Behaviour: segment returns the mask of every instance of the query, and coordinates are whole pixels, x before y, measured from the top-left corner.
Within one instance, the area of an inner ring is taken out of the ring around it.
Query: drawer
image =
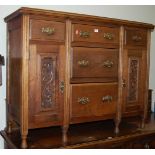
[[[114,80],[116,80],[118,76],[118,50],[116,49],[112,49],[94,48],[90,48],[78,47],[74,47],[72,51],[72,73],[71,77],[74,78],[110,78]]]
[[[106,84],[80,84],[72,85],[72,101],[71,110],[72,108],[71,114],[72,118],[77,117],[81,118],[84,117],[100,117],[105,115],[114,114],[115,114],[116,110],[117,94],[117,92],[118,88],[117,83],[110,83]]]
[[[97,43],[95,42],[104,43],[119,43],[119,29],[114,27],[105,27],[95,26],[85,25],[77,24],[73,24],[72,27],[72,41],[75,42],[75,41],[79,42],[83,41],[88,42],[92,42]]]
[[[65,39],[65,24],[61,22],[50,21],[42,20],[31,20],[30,23],[30,39],[45,40],[51,40],[64,41]]]
[[[125,29],[125,44],[128,45],[134,45],[132,46],[136,45],[134,46],[139,45],[146,45],[147,43],[147,31],[145,30],[131,29]]]

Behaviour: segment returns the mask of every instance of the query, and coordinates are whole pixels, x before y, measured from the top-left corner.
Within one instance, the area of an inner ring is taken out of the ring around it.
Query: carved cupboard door
[[[123,89],[123,112],[124,112],[128,115],[136,115],[141,113],[144,105],[144,100],[145,86],[146,72],[145,74],[146,68],[146,56],[145,58],[146,51],[145,49],[133,48],[128,48],[130,49],[125,49],[123,55],[123,76],[122,83],[124,88]]]
[[[63,106],[63,89],[64,85],[63,64],[64,58],[63,60],[64,46],[56,45],[51,45],[31,44],[30,47],[29,69],[29,128],[33,128],[44,127],[52,125],[58,125],[62,124],[62,118],[63,112],[62,114]]]

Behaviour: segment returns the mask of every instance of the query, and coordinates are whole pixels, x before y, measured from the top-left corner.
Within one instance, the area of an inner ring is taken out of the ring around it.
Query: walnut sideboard
[[[28,130],[38,128],[53,126],[62,126],[62,141],[64,145],[67,143],[67,132],[70,124],[74,124],[102,120],[113,119],[115,123],[114,133],[119,133],[119,125],[122,117],[141,116],[141,127],[144,127],[147,114],[148,102],[149,57],[151,31],[155,28],[153,25],[144,23],[122,20],[70,13],[36,9],[28,8],[21,8],[4,19],[7,24],[8,45],[7,62],[7,124],[6,131],[10,133],[17,128],[20,128],[21,136],[21,148],[27,148],[27,140]]]

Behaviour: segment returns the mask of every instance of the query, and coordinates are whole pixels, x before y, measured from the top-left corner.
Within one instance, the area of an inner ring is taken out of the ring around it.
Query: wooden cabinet
[[[70,124],[80,123],[110,119],[115,121],[115,132],[119,133],[119,126],[122,117],[131,116],[141,116],[144,124],[147,112],[149,57],[150,37],[151,31],[155,27],[150,24],[113,19],[95,17],[91,16],[74,14],[36,9],[22,8],[4,19],[7,23],[8,35],[7,72],[7,131],[8,133],[17,126],[20,130],[21,134],[21,148],[27,148],[27,137],[29,129],[40,128],[54,126],[62,126],[62,141],[65,146],[67,142],[67,132]]]
[[[61,58],[61,53],[64,52],[62,47],[58,45],[46,45],[46,46],[42,44],[31,44],[30,46],[29,67],[29,124],[29,128],[33,128],[44,127],[54,125],[61,125],[62,123],[62,118],[63,112],[62,110],[63,106],[62,101],[63,103],[63,95],[59,89],[60,86],[63,81],[60,71],[63,66],[62,61],[60,64]]]

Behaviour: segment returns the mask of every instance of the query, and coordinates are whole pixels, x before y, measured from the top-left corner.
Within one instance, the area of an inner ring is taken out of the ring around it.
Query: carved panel
[[[54,66],[55,62],[51,57],[44,57],[46,58],[42,58],[41,63],[41,107],[44,108],[50,108],[55,102],[55,64]]]
[[[131,102],[136,101],[138,97],[138,80],[139,64],[139,60],[140,59],[131,57],[130,59],[129,57],[129,81],[128,86],[129,84],[128,89],[128,101]]]

